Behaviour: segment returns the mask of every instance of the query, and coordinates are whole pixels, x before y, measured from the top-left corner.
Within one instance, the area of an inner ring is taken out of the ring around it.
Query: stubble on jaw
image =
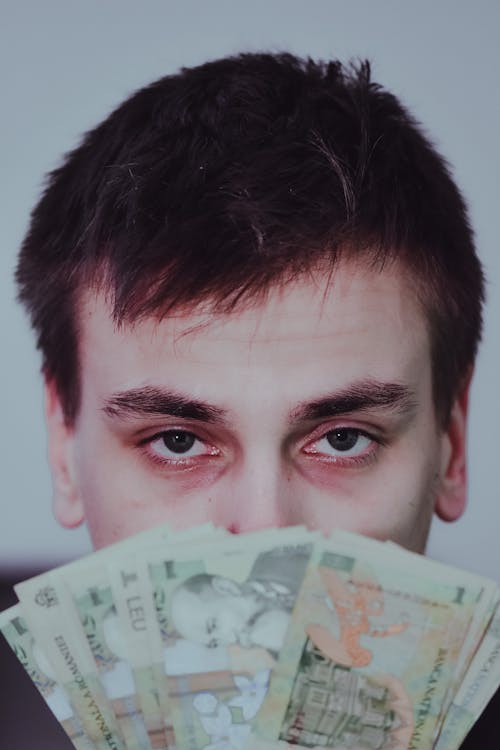
[[[409,503],[410,506],[417,506],[417,511],[414,516],[414,525],[407,530],[407,539],[401,538],[401,544],[410,551],[421,554],[425,554],[438,495],[441,481],[439,472],[434,471],[429,479],[423,502],[416,498]]]

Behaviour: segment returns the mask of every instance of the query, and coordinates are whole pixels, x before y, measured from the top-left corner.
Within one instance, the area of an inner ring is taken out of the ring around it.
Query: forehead
[[[225,369],[229,378],[258,371],[264,387],[266,378],[286,377],[290,382],[296,369],[312,381],[328,377],[332,387],[340,387],[351,381],[368,376],[390,378],[395,374],[389,371],[400,365],[409,371],[430,362],[430,351],[426,317],[406,277],[396,265],[377,271],[344,260],[329,279],[318,273],[304,276],[283,287],[270,289],[265,299],[227,314],[214,314],[208,305],[172,314],[160,320],[150,318],[134,323],[116,324],[103,294],[89,292],[82,298],[80,356],[83,374],[88,370],[110,389],[120,389],[173,378],[182,381],[188,388],[202,392],[209,382],[217,382],[221,369]],[[239,394],[244,398],[240,379]]]

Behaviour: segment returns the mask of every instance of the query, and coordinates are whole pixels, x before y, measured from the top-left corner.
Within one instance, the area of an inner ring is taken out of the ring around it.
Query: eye
[[[370,456],[374,450],[378,441],[373,437],[357,428],[349,427],[340,427],[330,430],[321,437],[308,444],[304,449],[305,454],[322,456],[335,460],[363,458]]]
[[[149,449],[154,456],[160,459],[167,460],[185,459],[208,455],[217,455],[218,451],[212,446],[208,445],[193,433],[189,431],[180,429],[170,429],[157,434],[145,441],[149,444]]]
[[[345,455],[351,455],[360,453],[369,445],[371,441],[366,435],[362,434],[359,430],[351,428],[338,428],[328,432],[324,437],[329,447],[335,452],[341,452]]]
[[[184,454],[189,452],[193,447],[197,441],[196,436],[192,433],[185,431],[172,431],[164,432],[159,439],[162,441],[165,448],[170,451],[177,454]]]

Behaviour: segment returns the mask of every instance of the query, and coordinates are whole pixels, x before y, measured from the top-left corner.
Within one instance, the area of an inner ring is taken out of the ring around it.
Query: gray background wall
[[[39,193],[43,174],[58,163],[61,153],[74,146],[79,135],[107,114],[124,96],[148,82],[180,67],[243,50],[286,50],[322,58],[370,57],[373,62],[374,77],[402,97],[431,133],[437,145],[454,166],[456,178],[469,201],[479,249],[489,280],[485,334],[473,390],[469,442],[470,464],[470,504],[464,519],[454,525],[434,524],[429,549],[431,556],[500,578],[500,494],[498,488],[500,409],[500,254],[498,250],[498,197],[500,110],[498,79],[500,71],[500,4],[494,0],[467,2],[452,0],[410,2],[405,0],[266,0],[241,1],[97,0],[4,0],[0,4],[0,68],[2,72],[0,133],[1,274],[0,313],[2,364],[0,451],[1,459],[0,570],[50,565],[91,549],[85,530],[60,530],[50,514],[50,477],[46,466],[38,356],[24,316],[14,301],[12,272],[30,208]]]

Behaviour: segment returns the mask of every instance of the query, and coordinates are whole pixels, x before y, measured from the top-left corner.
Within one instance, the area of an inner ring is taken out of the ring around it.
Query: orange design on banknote
[[[408,622],[392,624],[380,629],[372,626],[370,618],[382,616],[384,609],[383,593],[375,586],[371,588],[357,586],[355,580],[343,581],[331,568],[319,567],[319,573],[338,616],[340,629],[338,639],[325,625],[311,624],[306,629],[306,633],[315,646],[331,660],[345,667],[366,667],[372,662],[372,651],[360,644],[360,637],[364,635],[372,637],[390,637],[404,632],[409,626]]]

